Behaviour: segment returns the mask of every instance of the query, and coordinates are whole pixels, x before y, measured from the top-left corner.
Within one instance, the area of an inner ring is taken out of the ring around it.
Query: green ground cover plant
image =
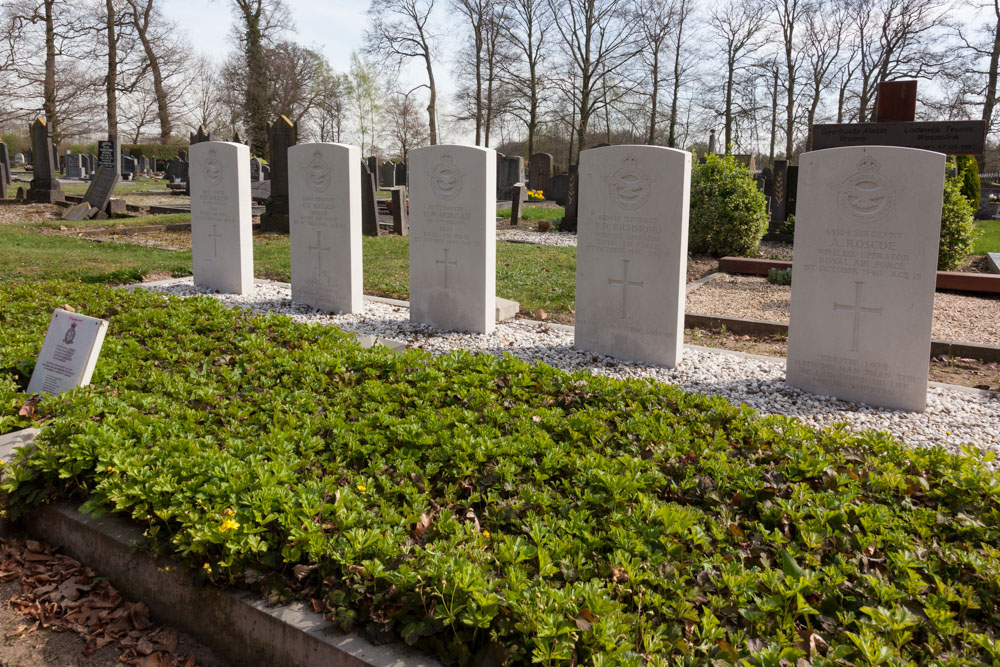
[[[731,665],[994,664],[1000,660],[1000,480],[976,458],[951,455],[941,449],[911,449],[883,434],[815,431],[784,417],[760,417],[748,409],[641,380],[620,381],[461,352],[443,356],[362,349],[339,331],[226,309],[206,298],[184,300],[64,283],[19,282],[0,284],[0,433],[45,421],[37,449],[6,468],[5,503],[12,515],[56,499],[80,502],[86,512],[121,512],[145,527],[148,551],[170,555],[188,567],[194,579],[243,584],[253,570],[265,589],[308,599],[339,625],[381,639],[396,636],[453,664]],[[52,307],[65,303],[112,322],[92,386],[37,404],[33,418],[18,415]]]

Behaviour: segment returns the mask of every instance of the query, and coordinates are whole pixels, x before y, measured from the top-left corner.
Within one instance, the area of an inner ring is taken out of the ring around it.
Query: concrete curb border
[[[115,517],[94,518],[83,515],[67,504],[38,506],[15,524],[28,534],[62,548],[65,552],[94,569],[125,595],[145,602],[156,618],[192,635],[232,664],[261,665],[278,667],[440,667],[440,663],[400,644],[374,646],[357,634],[337,632],[332,624],[303,603],[270,606],[251,593],[227,591],[213,586],[195,587],[188,582],[184,569],[165,559],[157,559],[136,550],[134,546],[143,540],[140,531],[128,521]]]

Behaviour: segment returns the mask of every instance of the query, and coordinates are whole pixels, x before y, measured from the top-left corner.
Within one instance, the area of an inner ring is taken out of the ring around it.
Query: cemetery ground
[[[86,239],[76,236],[109,224],[42,222],[0,225],[0,333],[7,344],[0,352],[0,433],[45,423],[39,451],[24,468],[8,468],[8,509],[15,513],[43,499],[84,501],[87,511],[125,513],[147,530],[145,549],[176,558],[201,584],[244,585],[247,570],[264,574],[250,586],[273,595],[304,599],[341,626],[379,640],[395,635],[449,661],[484,664],[505,659],[518,663],[666,664],[665,654],[689,664],[809,660],[810,664],[996,662],[1000,657],[998,491],[994,458],[907,446],[884,433],[816,430],[781,416],[758,418],[751,410],[649,381],[565,373],[509,358],[364,349],[335,329],[222,308],[216,300],[169,298],[102,287],[190,273],[191,259],[181,231]],[[92,386],[44,403],[28,403],[24,390],[51,309],[65,303],[113,322]],[[520,301],[524,316],[567,322],[573,321],[575,247],[497,243],[497,294]],[[407,239],[365,238],[365,293],[407,298]],[[288,280],[288,239],[258,234],[253,253],[258,277]],[[689,330],[688,339],[729,348],[758,341]],[[1000,301],[985,304],[980,327],[995,331]],[[713,259],[695,258],[689,267],[689,282],[713,270]],[[698,298],[730,280],[723,276],[691,293]],[[783,355],[781,340],[761,341],[761,350]],[[783,297],[771,285],[760,310]],[[727,310],[745,294],[720,303]]]

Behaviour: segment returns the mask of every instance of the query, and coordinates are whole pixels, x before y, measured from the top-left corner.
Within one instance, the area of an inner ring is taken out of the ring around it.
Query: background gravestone
[[[408,236],[408,213],[407,190],[405,186],[396,186],[391,193],[392,214],[393,222],[393,233],[400,236]]]
[[[197,132],[189,134],[189,144],[194,145],[212,140],[212,134],[206,131],[203,125],[199,125]],[[186,184],[185,191],[186,196],[191,194],[189,173],[185,170],[183,181]],[[179,151],[179,157],[186,162],[188,159],[188,154],[183,151]]]
[[[616,146],[582,151],[579,171],[580,205],[576,283],[575,348],[623,359],[674,367],[681,359],[683,341],[691,158],[691,152],[668,148],[647,146]]]
[[[545,153],[536,153],[530,157],[529,178],[529,187],[534,190],[539,190],[544,193],[549,187],[552,179],[552,169],[553,159],[551,154]]]
[[[33,155],[35,159],[32,179],[26,196],[29,201],[41,203],[53,203],[64,200],[64,194],[56,177],[52,146],[47,125],[44,118],[39,117],[30,125],[30,131],[33,147]]]
[[[381,171],[380,188],[388,190],[395,187],[395,164],[392,162],[386,162],[381,165]]]
[[[487,148],[450,145],[436,145],[413,150],[409,155],[410,245],[410,320],[443,329],[488,333],[494,330],[496,321],[496,251],[495,151]]]
[[[378,209],[376,197],[376,190],[375,175],[369,171],[368,163],[362,160],[360,164],[360,182],[361,222],[361,228],[363,236],[378,236],[379,231],[378,224]]]
[[[267,181],[271,181],[271,169],[269,165],[265,164],[262,167],[262,172],[263,180]]]
[[[133,180],[137,172],[137,166],[136,159],[129,155],[123,155],[121,158],[121,172],[124,180]]]
[[[282,114],[276,122],[268,124],[267,128],[269,147],[269,165],[271,169],[271,189],[265,212],[261,217],[261,230],[276,233],[288,233],[289,228],[288,189],[288,149],[296,144],[298,126]]]
[[[5,184],[10,186],[11,162],[7,145],[0,141],[0,164],[3,165],[5,173]]]
[[[796,211],[799,166],[795,165],[788,165],[786,175],[786,210],[785,212],[786,220],[791,216],[795,215]]]
[[[560,174],[552,177],[549,188],[544,191],[545,199],[554,201],[558,206],[566,206],[569,187],[569,174]]]
[[[497,194],[496,196],[498,201],[508,201],[512,199],[513,195],[513,188],[515,184],[524,182],[524,174],[523,159],[519,156],[506,157],[498,158],[497,163],[498,170],[497,177]]]
[[[260,159],[256,157],[252,157],[250,160],[250,176],[251,182],[263,182],[263,176],[261,168],[262,164]],[[243,142],[234,142],[238,144]]]
[[[70,154],[65,157],[66,162],[65,175],[68,178],[82,179],[86,177],[86,168],[84,162],[84,156],[80,154]]]
[[[566,201],[565,214],[559,228],[560,231],[570,232],[575,233],[577,229],[578,201],[578,190],[579,186],[578,165],[570,165],[569,170],[568,187]]]
[[[395,165],[396,172],[395,177],[395,182],[396,186],[407,186],[407,166],[405,162],[400,162]]]
[[[921,411],[925,409],[944,179],[944,154],[898,147],[850,147],[803,153],[800,157],[799,189],[787,362],[787,383],[813,393],[895,409]]]
[[[121,156],[120,145],[116,136],[109,140],[101,140],[97,142],[97,157],[98,167],[114,170],[116,174],[121,174]]]
[[[144,155],[140,155],[136,160],[137,173],[144,174],[147,172],[148,165],[147,164],[147,159]]]
[[[14,157],[14,161],[17,166],[23,166],[26,161],[26,156],[22,153],[17,153]]]
[[[361,216],[359,173],[355,165],[361,161],[359,147],[332,143],[313,143],[294,146],[288,152],[291,273],[292,300],[323,311],[339,313],[358,313],[363,311]]]
[[[378,168],[380,162],[377,156],[369,156],[367,159],[367,164],[370,174],[375,175],[377,179],[377,177],[379,172]]]
[[[769,226],[768,233],[773,234],[784,224],[787,218],[786,212],[787,196],[787,176],[788,164],[787,160],[774,160],[773,179],[772,212]]]
[[[249,172],[249,147],[243,144],[211,141],[198,143],[190,148],[192,263],[195,284],[225,293],[247,294],[253,291],[253,256],[251,222],[252,218]]]

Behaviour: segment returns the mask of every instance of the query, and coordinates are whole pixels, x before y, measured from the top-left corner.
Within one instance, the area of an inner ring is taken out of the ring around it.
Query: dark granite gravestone
[[[396,186],[407,186],[407,166],[405,162],[401,162],[395,164],[395,180]]]
[[[769,233],[776,233],[778,228],[782,226],[786,220],[787,188],[787,180],[788,160],[775,160],[774,165],[774,192],[772,198],[772,213],[769,226]]]
[[[148,170],[151,175],[159,171],[156,157],[148,157]]]
[[[773,173],[770,167],[764,167],[761,171],[761,178],[763,179],[764,183],[762,191],[766,197],[771,197],[773,194]]]
[[[9,178],[9,172],[5,165],[0,161],[0,200],[5,200],[7,197],[7,186]]]
[[[787,193],[786,200],[786,218],[795,214],[796,208],[797,189],[798,181],[798,173],[799,167],[796,165],[790,165],[787,169],[786,183],[787,183],[786,189]]]
[[[33,150],[29,148],[26,152],[25,163],[27,165],[34,165],[33,154]]]
[[[285,234],[289,233],[288,168],[288,149],[296,144],[297,138],[298,126],[282,114],[276,122],[268,124],[267,128],[269,148],[269,165],[271,169],[271,194],[266,207],[266,211],[260,218],[262,231]]]
[[[95,175],[97,166],[97,159],[95,155],[91,154],[87,154],[85,157],[85,161],[90,179],[93,179]]]
[[[380,172],[380,189],[390,189],[395,187],[395,164],[391,162],[386,162],[381,165]]]
[[[4,181],[5,185],[10,185],[11,163],[7,145],[0,141],[0,164],[2,164],[4,168]]]
[[[554,201],[557,205],[564,206],[566,205],[569,187],[569,174],[559,174],[552,177],[549,188],[544,192],[545,199]]]
[[[183,161],[188,163],[188,154],[186,150],[181,150],[179,151],[178,152],[178,158]]]
[[[140,155],[136,160],[137,166],[137,173],[142,174],[146,174],[148,166],[147,163],[147,159],[144,155]]]
[[[189,133],[189,143],[192,145],[203,142],[212,141],[212,137],[211,133],[206,131],[204,125],[200,125],[196,133]]]
[[[121,158],[121,173],[124,180],[133,180],[137,172],[137,164],[136,159],[129,155],[123,155]]]
[[[519,156],[503,157],[498,161],[497,184],[497,200],[507,201],[512,199],[513,195],[513,187],[518,183],[524,183],[524,165],[523,158]]]
[[[375,156],[371,156],[367,158],[367,165],[370,173],[377,176],[378,172],[379,159]]]
[[[69,154],[65,156],[65,177],[70,178],[83,179],[87,174],[84,155],[78,154]]]
[[[393,230],[394,234],[402,236],[408,236],[408,206],[406,194],[406,188],[403,186],[397,186],[392,189],[391,195],[391,199],[393,223]]]
[[[117,170],[99,165],[97,171],[86,192],[84,200],[92,209],[85,217],[91,217],[104,212],[108,209],[113,191],[121,178]]]
[[[250,178],[251,182],[259,182],[263,181],[263,176],[261,167],[262,165],[260,159],[256,157],[252,157],[250,160]]]
[[[526,197],[526,193],[527,187],[522,184],[516,184],[513,189],[510,222],[512,226],[518,225],[521,219],[524,198]]]
[[[115,136],[112,140],[102,140],[97,142],[97,155],[98,167],[103,167],[114,171],[119,174],[121,173],[121,154],[118,140]]]
[[[378,213],[376,197],[376,190],[375,175],[370,171],[366,162],[362,161],[360,165],[361,171],[361,196],[362,218],[362,234],[366,236],[378,236]]]
[[[571,165],[569,168],[569,183],[566,202],[566,208],[564,217],[559,229],[562,231],[576,233],[578,220],[578,207],[579,197],[578,192],[579,178],[577,165]]]
[[[263,180],[267,181],[271,181],[271,170],[270,166],[266,164],[262,166],[262,172]]]
[[[44,118],[39,117],[30,125],[30,131],[33,147],[32,151],[35,158],[32,180],[26,196],[29,201],[43,203],[53,203],[64,200],[64,195],[56,178],[51,141],[48,128]]]
[[[529,187],[534,190],[546,191],[549,187],[552,177],[552,167],[553,159],[551,154],[545,153],[536,153],[530,157],[529,178]]]

